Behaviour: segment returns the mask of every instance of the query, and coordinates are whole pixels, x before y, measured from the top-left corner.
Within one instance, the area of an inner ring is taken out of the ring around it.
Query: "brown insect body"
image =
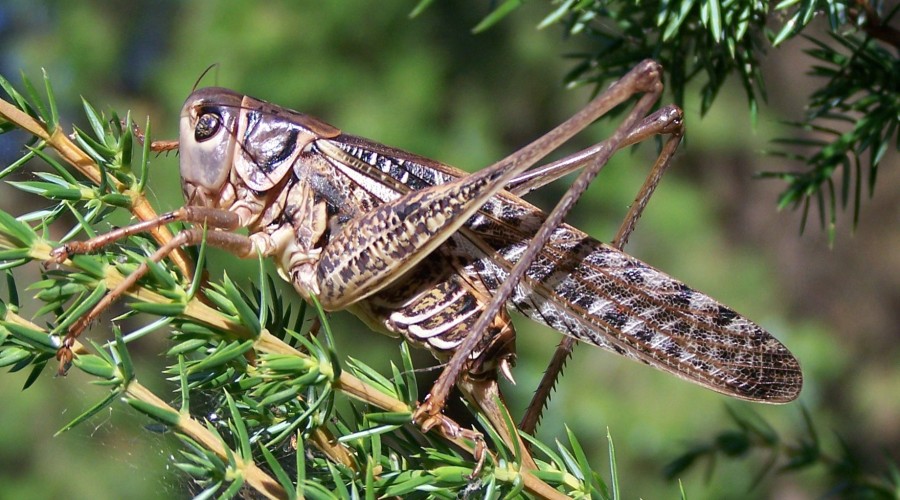
[[[467,173],[428,159],[348,135],[311,117],[222,89],[201,89],[187,98],[181,120],[182,179],[187,203],[235,212],[259,252],[276,257],[280,273],[305,297],[315,294],[327,309],[349,309],[378,331],[403,336],[445,360],[458,348],[545,218],[545,213],[510,193],[481,190],[480,184],[506,185],[512,178]],[[554,232],[506,305],[565,334],[646,363],[719,392],[743,399],[779,403],[795,399],[803,382],[797,361],[778,340],[741,315],[644,263],[569,226],[561,224]],[[513,360],[514,329],[505,310],[493,320],[480,345],[471,355],[469,373],[485,373]],[[425,248],[412,256],[405,254],[410,247]],[[385,279],[385,266],[391,267],[390,279]]]

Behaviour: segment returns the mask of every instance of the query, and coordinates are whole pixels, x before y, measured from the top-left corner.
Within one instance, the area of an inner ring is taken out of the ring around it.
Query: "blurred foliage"
[[[880,473],[873,473],[868,460],[848,442],[839,438],[836,452],[829,453],[824,447],[808,411],[804,410],[805,433],[791,442],[783,437],[754,411],[739,412],[729,406],[729,412],[734,424],[734,428],[719,432],[709,442],[694,445],[667,465],[664,473],[671,479],[677,478],[699,461],[706,461],[708,465],[708,474],[712,475],[717,461],[726,460],[746,460],[755,455],[765,454],[762,466],[749,485],[751,491],[775,468],[782,474],[794,473],[811,468],[824,468],[829,485],[826,489],[830,495],[842,498],[895,499],[900,495],[900,469],[888,459],[888,469]]]
[[[548,13],[547,5],[530,1],[476,37],[468,33],[500,3],[434,3],[412,22],[405,18],[415,3],[327,2],[76,2],[8,0],[0,5],[0,74],[15,75],[22,71],[39,82],[40,68],[46,68],[55,85],[61,124],[69,134],[72,122],[89,131],[79,94],[98,104],[101,111],[130,109],[140,125],[151,115],[156,138],[174,138],[179,106],[204,68],[219,63],[200,85],[221,85],[321,117],[345,130],[472,170],[485,166],[550,127],[586,101],[590,88],[561,91],[562,75],[573,66],[559,54],[592,54],[594,37],[573,36],[560,41],[555,30],[533,30]],[[716,193],[697,173],[740,165],[747,158],[733,151],[761,148],[738,114],[742,98],[729,81],[705,81],[705,68],[694,68],[701,91],[684,90],[690,137],[684,163],[665,179],[628,251],[757,318],[798,354],[808,381],[803,397],[821,428],[853,428],[845,437],[872,454],[865,466],[874,471],[883,453],[896,460],[895,401],[888,397],[898,379],[895,351],[836,335],[817,321],[841,310],[799,308],[760,241],[746,241],[746,227],[730,231],[723,224],[741,221],[721,209],[724,198],[738,194],[742,204],[770,196],[751,186],[738,193]],[[173,464],[207,460],[199,455],[172,457],[178,446],[169,434],[135,431],[144,422],[132,412],[105,409],[88,422],[52,440],[50,436],[72,418],[65,414],[108,395],[87,385],[93,378],[74,372],[66,379],[36,378],[29,391],[19,392],[27,373],[0,376],[0,388],[8,402],[0,438],[3,491],[11,496],[118,498],[125,492],[147,498],[183,496],[182,475]],[[591,464],[603,471],[608,460],[607,427],[616,438],[620,496],[672,497],[678,486],[661,480],[662,463],[684,453],[684,440],[696,441],[723,426],[722,397],[594,350],[575,356],[539,434],[541,441],[569,443],[563,421],[577,435]],[[570,220],[600,238],[611,233],[642,178],[653,147],[620,156],[582,201]],[[690,498],[770,497],[799,490],[822,493],[833,483],[812,468],[793,475],[769,475],[748,494],[735,489],[736,478],[752,485],[757,468],[719,459],[715,474],[702,479],[688,471],[680,475]],[[519,385],[503,387],[514,413],[524,405],[558,335],[525,322],[518,322],[520,365],[515,374]],[[362,359],[383,375],[404,362],[394,341],[381,339],[343,315],[331,317],[339,352]],[[142,381],[169,402],[180,400],[179,382],[161,379],[162,353],[172,346],[162,335],[148,335],[128,346]],[[148,194],[163,211],[181,205],[175,156],[150,158]],[[260,282],[257,262],[243,262],[209,251],[209,275],[218,282],[225,267],[234,283]],[[59,204],[3,187],[2,209],[21,214]],[[759,413],[776,428],[803,424],[796,408],[759,408]],[[19,159],[25,136],[14,131],[0,136],[0,166]],[[766,119],[762,88],[749,87],[760,104],[759,135],[787,135],[789,131]],[[794,25],[809,23],[818,3],[783,3],[787,19],[803,14]],[[230,440],[228,399],[199,396],[191,401],[224,410],[221,431]],[[46,238],[61,240],[68,227],[84,227],[69,215],[61,215],[65,223],[49,225]],[[24,288],[43,279],[32,265],[16,269],[16,282]],[[29,295],[47,290],[19,291],[20,315],[32,318],[37,309]],[[606,124],[600,124],[572,145],[575,149],[604,138]],[[104,319],[87,334],[97,341],[116,337]],[[143,314],[116,322],[128,333],[148,324]],[[53,183],[22,170],[6,178],[22,183]],[[538,192],[537,204],[558,198],[561,187],[551,186]],[[116,211],[97,230],[130,222]],[[271,295],[289,301],[294,292],[281,284]],[[851,357],[867,346],[875,352],[862,364]],[[695,21],[678,26],[698,33],[710,28]],[[821,287],[794,292],[807,297],[818,297]],[[417,372],[420,386],[427,386],[429,372]],[[698,120],[694,108],[709,111],[707,120]],[[777,228],[787,223],[781,215],[769,224]],[[721,155],[704,158],[703,145]],[[771,85],[772,95],[787,90],[784,85]],[[412,353],[416,367],[428,357]],[[6,283],[4,300],[17,289]],[[748,405],[734,405],[735,413],[747,412]],[[577,81],[591,84],[590,72]],[[707,109],[706,94],[716,99]],[[588,69],[599,76],[603,66]]]

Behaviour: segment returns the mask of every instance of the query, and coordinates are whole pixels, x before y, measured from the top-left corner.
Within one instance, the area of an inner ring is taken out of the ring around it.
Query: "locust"
[[[662,90],[660,65],[645,60],[564,123],[500,161],[473,174],[344,132],[314,117],[222,88],[203,88],[190,94],[181,111],[178,147],[185,206],[167,214],[81,242],[71,242],[53,251],[59,263],[73,254],[93,251],[114,241],[176,221],[193,223],[149,257],[157,263],[178,247],[206,242],[243,258],[271,257],[280,273],[307,300],[317,299],[327,311],[349,310],[376,331],[403,338],[430,351],[445,365],[440,377],[413,417],[425,430],[435,426],[458,432],[441,412],[454,383],[481,407],[495,412],[498,373],[510,378],[515,356],[515,329],[509,313],[514,310],[575,340],[618,353],[728,396],[766,403],[786,403],[798,397],[803,381],[798,361],[781,342],[747,318],[621,250],[681,137],[681,111],[672,106],[650,113]],[[672,134],[613,244],[605,244],[564,222],[565,215],[615,151],[653,134]],[[636,97],[636,102],[610,139],[558,161],[536,167],[539,161],[613,108]],[[145,263],[68,330],[58,353],[62,371],[72,361],[74,340],[100,312],[148,271]],[[578,169],[582,173],[549,215],[519,197]]]

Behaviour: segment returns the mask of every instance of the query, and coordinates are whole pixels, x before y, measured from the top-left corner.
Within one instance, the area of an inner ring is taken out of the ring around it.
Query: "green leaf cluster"
[[[655,59],[665,67],[665,82],[677,105],[683,105],[686,95],[698,80],[702,114],[708,112],[729,76],[735,75],[745,90],[751,117],[755,123],[760,101],[765,101],[767,83],[760,68],[767,52],[802,34],[814,46],[806,51],[813,60],[809,73],[825,83],[809,96],[804,118],[790,123],[799,130],[796,136],[777,139],[777,144],[794,146],[791,150],[776,152],[806,165],[794,172],[768,172],[761,175],[780,179],[788,184],[779,199],[779,207],[802,207],[804,227],[811,202],[818,206],[821,226],[833,237],[838,207],[853,206],[853,227],[858,223],[862,195],[873,196],[878,168],[889,149],[900,150],[897,126],[900,118],[900,30],[894,27],[900,6],[881,1],[833,0],[765,2],[754,0],[694,0],[631,2],[608,0],[556,0],[538,28],[556,25],[585,48],[569,55],[575,62],[566,79],[571,86],[592,85],[598,92],[644,59]],[[492,27],[523,5],[523,0],[508,0],[498,3],[473,30],[480,32]],[[814,19],[823,17],[827,20],[829,34],[825,39],[805,35]],[[413,12],[414,16],[426,8],[433,0],[422,0]]]
[[[767,172],[763,176],[780,178],[789,184],[779,198],[779,207],[802,206],[805,221],[812,199],[817,203],[821,227],[827,227],[833,240],[839,204],[842,209],[852,204],[853,227],[859,224],[861,197],[874,195],[879,166],[890,149],[900,150],[900,138],[897,133],[900,116],[900,62],[873,39],[850,35],[838,36],[831,34],[832,45],[810,38],[813,48],[806,51],[817,62],[809,72],[826,82],[811,95],[804,120],[789,122],[792,126],[807,133],[805,137],[781,138],[777,143],[794,149],[777,151],[783,155],[805,164],[806,169],[793,172]]]

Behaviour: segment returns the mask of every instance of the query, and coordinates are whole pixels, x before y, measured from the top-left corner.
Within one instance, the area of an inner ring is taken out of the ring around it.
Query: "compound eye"
[[[194,131],[195,141],[202,142],[214,136],[218,131],[221,126],[221,118],[219,115],[212,113],[205,113],[200,116]]]

